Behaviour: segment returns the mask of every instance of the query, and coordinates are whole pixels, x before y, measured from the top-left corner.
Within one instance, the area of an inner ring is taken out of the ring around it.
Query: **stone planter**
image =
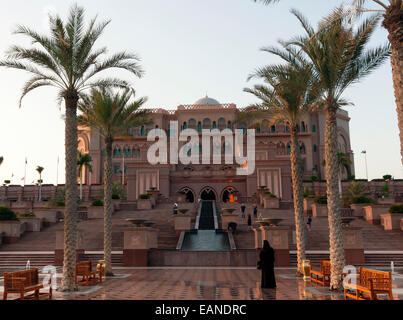
[[[304,198],[303,202],[304,208],[304,212],[308,212],[308,211],[312,210],[312,206],[314,203],[314,199],[312,198]]]
[[[380,215],[381,221],[382,226],[383,224],[384,230],[400,230],[401,226],[401,219],[403,219],[403,214],[398,214],[394,213],[392,214],[388,213],[386,214],[382,214]]]
[[[394,198],[378,198],[377,200],[378,204],[386,204],[390,206],[391,205],[395,203]]]
[[[255,235],[255,241],[261,241],[261,243],[255,243],[255,248],[263,247],[264,240],[268,240],[270,244],[275,251],[275,266],[280,267],[290,267],[289,240],[289,230],[290,230],[288,226],[279,226],[275,227],[263,226],[259,228],[261,232],[261,237]]]
[[[152,208],[152,203],[151,199],[138,199],[137,202],[137,209],[140,210],[151,210]]]
[[[385,213],[389,210],[389,205],[375,205],[371,204],[373,205],[366,206],[363,208],[365,220],[374,225],[379,225],[380,223],[380,215]]]
[[[174,217],[174,223],[175,231],[188,231],[192,229],[191,226],[191,222],[192,216],[188,215],[178,215]]]
[[[59,219],[63,217],[63,213],[62,212],[57,210],[58,209],[36,209],[38,210],[34,210],[35,217],[38,218],[43,219],[44,222],[49,224],[52,223],[57,223]]]
[[[104,206],[89,206],[88,209],[87,215],[88,219],[103,219],[104,217]]]
[[[343,241],[344,241],[343,245],[345,253],[345,258],[346,264],[351,265],[361,265],[365,263],[364,247],[363,242],[362,229],[358,227],[343,226]]]
[[[25,232],[26,224],[19,221],[0,221],[0,235],[2,232],[3,236],[3,243],[13,243],[19,240],[22,234]]]
[[[317,204],[315,202],[312,206],[312,213],[313,217],[327,217],[328,215],[328,211],[327,204]]]
[[[25,223],[26,226],[25,231],[30,232],[40,232],[42,228],[42,219],[37,217],[19,217],[20,221],[21,222]]]
[[[136,227],[129,230],[124,231],[123,266],[132,266],[143,267],[148,266],[148,253],[150,249],[158,247],[158,230],[153,228],[145,227]]]
[[[366,203],[368,204],[351,204],[350,207],[353,211],[353,216],[356,217],[364,217],[365,213],[364,211],[364,207],[366,207],[371,204]]]
[[[279,209],[280,207],[280,202],[279,198],[265,198],[264,201],[264,208],[267,209]]]

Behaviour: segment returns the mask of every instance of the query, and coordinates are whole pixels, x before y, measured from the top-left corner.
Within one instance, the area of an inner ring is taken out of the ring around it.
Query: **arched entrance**
[[[210,201],[216,201],[217,199],[216,193],[215,192],[212,188],[208,187],[206,187],[201,191],[200,196],[201,200]]]
[[[225,203],[230,202],[232,203],[237,201],[236,196],[238,193],[238,191],[233,187],[226,187],[222,192],[221,197],[221,201]]]
[[[190,203],[194,203],[195,201],[195,195],[192,189],[188,188],[189,187],[185,187],[181,189],[180,189],[179,193],[183,194],[185,197],[185,201]]]

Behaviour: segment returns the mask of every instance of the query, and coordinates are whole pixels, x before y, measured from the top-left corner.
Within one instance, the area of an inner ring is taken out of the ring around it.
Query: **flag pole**
[[[25,157],[25,161],[24,172],[24,188],[26,184],[26,173],[27,161],[27,157]]]
[[[125,178],[124,180],[125,170],[125,152],[123,152],[122,168],[122,186],[124,186]]]
[[[56,188],[58,185],[58,181],[59,167],[59,155],[57,158],[57,169],[56,184]]]

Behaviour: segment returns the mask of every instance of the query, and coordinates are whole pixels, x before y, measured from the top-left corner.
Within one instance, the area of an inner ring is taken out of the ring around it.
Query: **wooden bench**
[[[312,266],[311,268],[310,275],[310,280],[319,284],[323,286],[328,285],[330,285],[330,279],[331,269],[330,271],[331,266],[330,261],[322,260],[320,263],[320,271],[318,271],[312,270]]]
[[[380,300],[377,294],[388,294],[389,300],[393,300],[392,287],[392,281],[391,272],[386,272],[367,269],[360,267],[357,275],[356,276],[356,284],[350,282],[352,279],[346,283],[344,283],[344,295],[345,299],[350,298],[356,300]]]
[[[3,299],[7,301],[8,294],[20,294],[19,300],[30,299],[34,299],[38,300],[44,298],[51,298],[52,294],[51,279],[49,281],[49,293],[41,293],[40,290],[44,288],[42,283],[39,282],[39,277],[38,268],[33,269],[14,272],[4,272],[4,288]],[[34,291],[32,294],[26,295],[26,293]]]
[[[90,261],[78,262],[76,264],[75,280],[76,284],[87,285],[87,286],[94,283],[99,282],[97,281],[102,282],[103,269],[102,264],[99,270],[92,270],[92,262],[89,260]],[[81,280],[78,279],[79,275],[81,278]]]

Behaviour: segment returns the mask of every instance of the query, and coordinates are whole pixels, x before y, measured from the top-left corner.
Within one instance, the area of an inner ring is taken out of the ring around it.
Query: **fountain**
[[[264,218],[263,221],[258,221],[258,223],[262,226],[268,226],[275,227],[279,225],[284,219],[274,218]]]
[[[234,208],[223,208],[222,211],[224,214],[228,214],[231,215],[237,210]]]

